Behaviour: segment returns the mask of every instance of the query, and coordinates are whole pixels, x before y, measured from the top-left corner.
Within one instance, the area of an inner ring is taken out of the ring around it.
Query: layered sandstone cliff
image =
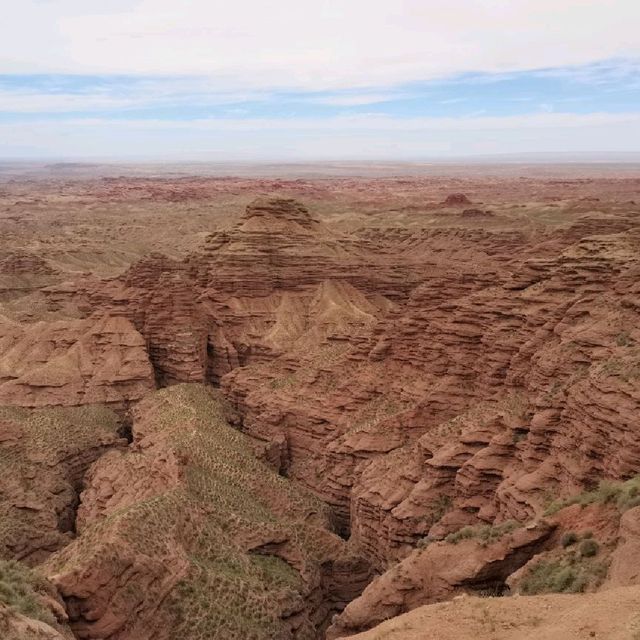
[[[53,322],[41,322],[30,325],[18,325],[11,323],[0,323],[0,403],[27,407],[62,406],[102,403],[122,406],[137,400],[154,387],[153,373],[142,337],[126,318],[106,315],[99,315],[85,320],[64,320]]]
[[[404,299],[417,279],[408,264],[396,260],[390,255],[374,256],[370,243],[329,230],[301,204],[293,200],[273,198],[255,200],[232,229],[211,234],[201,251],[195,252],[180,262],[159,254],[153,254],[132,265],[123,275],[108,281],[86,278],[73,288],[57,286],[44,289],[50,308],[61,308],[73,301],[86,313],[92,310],[128,318],[144,338],[160,386],[178,382],[219,381],[220,377],[234,368],[252,363],[267,362],[296,348],[303,350],[327,339],[343,340],[355,331],[370,325],[393,305],[393,301]]]
[[[512,261],[509,270],[475,269],[465,277],[434,271],[399,310],[387,315],[365,341],[352,340],[348,351],[331,363],[319,366],[300,357],[299,366],[285,359],[268,367],[237,368],[222,383],[244,412],[244,430],[287,451],[286,469],[334,505],[378,566],[403,556],[423,535],[442,536],[466,524],[530,518],[544,510],[550,496],[567,495],[604,478],[625,479],[638,470],[638,460],[629,420],[638,409],[637,360],[637,231],[588,237],[567,245],[572,230],[555,240],[556,256]],[[286,373],[287,385],[277,384],[281,372]]]

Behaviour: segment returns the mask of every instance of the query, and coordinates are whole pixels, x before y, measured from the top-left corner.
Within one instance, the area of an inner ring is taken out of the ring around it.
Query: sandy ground
[[[591,640],[640,640],[640,587],[626,587],[585,595],[554,595],[527,597],[493,598],[460,597],[450,602],[422,607],[386,622],[370,631],[350,637],[354,640]]]

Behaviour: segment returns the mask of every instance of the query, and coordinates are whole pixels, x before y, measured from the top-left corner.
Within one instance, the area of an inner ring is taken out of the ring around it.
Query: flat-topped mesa
[[[293,199],[277,198],[258,198],[247,206],[238,227],[244,231],[290,231],[298,227],[312,232],[320,231],[322,225],[319,220],[312,216],[308,209],[301,203]]]
[[[303,289],[310,285],[315,285],[330,276],[338,276],[349,265],[362,262],[359,252],[347,238],[334,234],[312,215],[306,207],[295,200],[276,198],[260,198],[249,204],[236,226],[231,229],[213,233],[207,239],[204,254],[194,254],[187,260],[191,273],[200,288],[224,291],[235,296],[267,296],[277,289]]]
[[[454,206],[467,205],[471,204],[471,200],[463,193],[453,193],[448,195],[444,201],[444,204],[448,206]]]

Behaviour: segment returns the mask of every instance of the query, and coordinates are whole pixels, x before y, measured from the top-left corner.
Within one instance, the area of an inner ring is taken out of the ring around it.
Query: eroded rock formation
[[[0,305],[0,460],[6,469],[1,498],[3,554],[43,565],[62,595],[74,637],[117,640],[185,637],[316,639],[347,604],[329,632],[330,637],[352,634],[412,608],[472,592],[543,592],[565,584],[572,589],[592,590],[637,584],[637,568],[624,561],[639,545],[632,480],[640,471],[640,449],[634,428],[640,408],[640,216],[636,206],[608,201],[585,181],[518,182],[518,189],[535,190],[536,203],[517,204],[512,194],[491,199],[490,185],[469,191],[462,180],[431,185],[403,180],[347,186],[358,194],[356,213],[332,215],[287,197],[259,198],[212,233],[195,226],[186,207],[207,204],[213,187],[188,180],[174,186],[116,179],[101,183],[98,192],[123,201],[170,203],[181,208],[185,227],[198,228],[198,242],[173,253],[171,242],[158,243],[162,250],[122,252],[87,273],[74,270],[79,253],[49,252],[48,261],[27,250],[3,254]],[[295,182],[214,184],[221,193],[279,192],[297,189]],[[328,201],[340,195],[330,185],[304,186]],[[0,618],[26,629],[31,622],[3,609]],[[134,415],[133,444],[126,442],[130,413]],[[567,499],[544,524],[540,520],[561,499]],[[87,405],[111,405],[117,415]],[[389,189],[398,202],[388,207]]]
[[[231,415],[219,397],[201,386],[178,385],[149,396],[135,410],[132,447],[125,452],[112,451],[97,462],[88,475],[78,521],[79,537],[45,563],[46,572],[66,601],[71,626],[77,638],[196,638],[216,636],[228,638],[313,638],[333,614],[358,594],[369,580],[369,566],[352,547],[330,532],[326,507],[255,460],[245,437],[227,424]]]
[[[343,637],[368,629],[386,620],[422,605],[449,599],[460,593],[482,593],[486,595],[501,595],[506,585],[506,579],[542,548],[554,529],[552,525],[541,522],[514,531],[490,532],[484,540],[471,537],[454,542],[439,542],[414,551],[406,558],[372,581],[361,596],[349,604],[345,610],[334,622],[327,634],[328,639]]]
[[[379,567],[388,560],[401,558],[424,535],[442,536],[468,523],[529,519],[542,512],[551,495],[569,495],[604,478],[625,479],[637,472],[640,462],[630,421],[638,409],[636,316],[639,233],[630,230],[619,234],[587,237],[561,248],[566,239],[556,239],[557,257],[516,260],[500,276],[490,270],[456,279],[458,290],[451,291],[450,277],[435,275],[415,290],[400,311],[387,314],[364,342],[356,342],[331,364],[315,366],[302,358],[298,368],[288,361],[259,368],[236,369],[222,382],[244,413],[244,429],[262,440],[287,443],[288,470],[338,509]],[[282,375],[287,370],[288,383],[274,393],[261,379]]]
[[[0,560],[0,633],[3,640],[74,640],[74,637],[66,623],[68,618],[62,601],[54,586],[37,573],[16,562]]]
[[[102,406],[93,406],[28,410],[16,407],[0,407],[0,558],[14,558],[33,564],[44,559],[52,552],[69,543],[75,529],[75,511],[85,471],[94,461],[111,448],[126,445],[126,440],[120,437],[120,421],[114,412]]]
[[[128,320],[122,317],[103,315],[82,320],[63,320],[55,322],[41,322],[21,327],[12,323],[0,324],[0,404],[28,407],[64,406],[100,403],[122,406],[139,399],[154,387],[153,373],[142,337]]]

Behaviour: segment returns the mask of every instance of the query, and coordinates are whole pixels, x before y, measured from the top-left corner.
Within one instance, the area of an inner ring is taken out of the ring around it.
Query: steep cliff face
[[[423,336],[424,362],[437,372],[439,383],[426,398],[426,409],[420,408],[420,420],[430,428],[411,446],[396,450],[392,459],[375,460],[360,477],[353,490],[351,510],[355,533],[382,563],[394,546],[400,554],[408,533],[440,536],[476,520],[487,522],[515,519],[522,521],[540,514],[553,496],[568,496],[603,479],[627,479],[639,471],[640,461],[631,423],[640,406],[637,287],[638,235],[628,234],[581,240],[543,268],[526,263],[507,285],[460,300],[450,308],[433,310]],[[443,422],[448,413],[434,413],[433,405],[458,412],[459,417]]]
[[[154,370],[157,382],[162,385],[183,382],[203,381],[206,373],[206,361],[207,323],[198,306],[195,284],[190,277],[184,264],[160,254],[152,254],[132,265],[121,277],[106,282],[93,280],[84,282],[79,296],[85,309],[101,309],[108,313],[126,317],[142,335]]]
[[[626,481],[601,481],[595,489],[578,493],[550,504],[543,519],[531,520],[524,524],[512,519],[499,524],[464,526],[440,541],[427,536],[401,561],[392,565],[368,585],[363,594],[350,603],[341,615],[336,617],[327,633],[328,638],[347,637],[371,628],[385,620],[424,605],[469,595],[498,596],[588,593],[599,591],[605,601],[611,588],[638,586],[640,567],[634,554],[638,546],[639,499],[640,475]]]
[[[241,367],[225,377],[222,384],[244,413],[244,430],[281,452],[278,464],[329,502],[378,567],[403,556],[427,533],[440,537],[468,523],[527,519],[541,513],[552,496],[567,495],[604,478],[625,479],[640,469],[630,418],[638,410],[637,287],[639,235],[633,227],[619,233],[619,219],[599,221],[596,227],[605,234],[575,238],[594,229],[591,221],[543,239],[537,256],[506,260],[504,254],[491,258],[485,249],[483,263],[458,263],[448,271],[436,264],[404,304],[393,309],[365,336],[352,335],[343,353],[319,365],[303,355],[297,363],[286,357],[265,367]]]
[[[299,203],[291,200],[257,200],[249,206],[235,228],[209,237],[204,255],[190,257],[192,272],[202,291],[201,300],[210,317],[215,318],[215,328],[209,338],[210,373],[214,380],[238,365],[267,360],[286,351],[305,330],[313,288],[318,286],[326,272],[337,269],[336,256],[347,253],[341,246],[338,238],[332,234]]]
[[[403,248],[398,261],[414,268],[423,281],[408,297],[398,299],[360,330],[353,326],[338,336],[303,352],[290,352],[264,365],[256,364],[234,370],[222,380],[223,387],[242,410],[244,431],[281,451],[278,464],[290,474],[308,485],[335,508],[347,529],[350,509],[350,494],[354,479],[371,459],[417,439],[426,428],[426,414],[453,416],[474,392],[465,385],[460,389],[455,380],[442,377],[442,366],[434,362],[430,349],[446,349],[446,345],[435,345],[425,334],[425,327],[431,325],[430,313],[447,315],[446,310],[432,311],[500,283],[509,274],[503,267],[507,256],[496,249],[507,252],[526,243],[526,235],[458,231],[403,234],[394,240]],[[428,403],[427,394],[436,388],[441,396]]]
[[[327,634],[327,640],[348,636],[423,605],[452,599],[456,595],[472,592],[488,595],[502,595],[507,577],[543,548],[554,529],[553,525],[543,522],[524,528],[496,529],[486,535],[484,539],[465,538],[455,544],[447,542],[434,543],[422,549],[418,549],[369,584],[362,595],[350,603],[342,614],[335,619]]]

